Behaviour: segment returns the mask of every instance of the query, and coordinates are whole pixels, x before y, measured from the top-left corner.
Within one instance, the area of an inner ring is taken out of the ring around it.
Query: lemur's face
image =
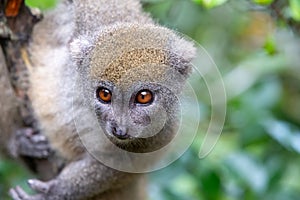
[[[122,148],[124,145],[128,151],[131,143],[133,149],[141,149],[139,148],[134,148],[136,145],[145,147],[142,149],[146,150],[148,145],[152,146],[151,150],[154,150],[167,143],[173,138],[173,130],[168,133],[164,129],[171,130],[173,125],[175,129],[174,123],[177,119],[175,113],[177,113],[178,101],[175,94],[169,88],[154,82],[137,82],[128,87],[124,87],[115,84],[109,81],[100,81],[94,89],[94,108],[99,122],[104,132],[111,141]],[[150,144],[155,140],[157,144]],[[160,140],[154,139],[160,136]]]
[[[173,137],[176,133],[177,115],[179,107],[179,102],[178,97],[187,78],[190,70],[190,62],[194,55],[194,48],[192,44],[178,36],[170,30],[152,25],[130,24],[118,25],[101,30],[92,40],[86,40],[83,36],[71,43],[71,50],[77,66],[83,79],[88,82],[84,85],[84,90],[89,92],[88,99],[92,99],[91,106],[95,113],[104,133],[113,143],[130,151],[153,151],[167,144]]]
[[[176,76],[181,77],[180,73],[164,63],[157,57],[164,57],[158,55],[152,50],[148,52],[148,59],[152,57],[156,59],[144,60],[142,64],[137,59],[136,55],[140,55],[141,52],[136,50],[135,52],[125,53],[117,59],[101,73],[97,74],[98,79],[93,82],[93,106],[99,122],[103,131],[109,139],[119,147],[126,147],[126,150],[135,151],[136,149],[146,151],[147,149],[156,150],[170,142],[175,134],[177,116],[179,104],[177,96],[179,92],[178,86],[182,83]],[[143,49],[143,54],[146,55],[145,49]],[[129,59],[128,55],[131,55]]]
[[[144,48],[143,50],[138,48],[123,53],[100,70],[92,67],[92,73],[99,81],[94,84],[94,103],[95,111],[101,126],[105,134],[116,144],[121,147],[125,146],[128,150],[128,146],[132,146],[132,150],[138,149],[147,149],[149,144],[149,149],[154,150],[169,142],[176,131],[170,131],[166,134],[164,130],[175,128],[176,110],[178,106],[177,93],[176,87],[181,84],[180,77],[180,73],[167,64],[167,52],[161,50]],[[142,145],[142,148],[138,148],[136,145]],[[156,145],[151,143],[155,141]]]

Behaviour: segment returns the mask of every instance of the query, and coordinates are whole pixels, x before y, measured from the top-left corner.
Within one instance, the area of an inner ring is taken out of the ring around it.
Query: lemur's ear
[[[169,56],[169,62],[172,67],[173,67],[183,75],[187,77],[190,73],[192,69],[192,66],[191,61],[195,58],[196,52],[196,48],[192,42],[187,40],[183,38],[176,38],[175,40],[171,42],[171,52]]]
[[[75,38],[70,42],[70,44],[69,45],[71,57],[75,64],[76,64],[77,68],[81,68],[81,66],[88,64],[88,63],[90,59],[90,53],[93,48],[93,42],[87,39],[89,37],[80,36]]]

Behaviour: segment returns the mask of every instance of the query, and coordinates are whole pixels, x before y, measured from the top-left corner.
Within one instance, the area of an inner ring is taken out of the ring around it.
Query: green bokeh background
[[[293,31],[289,24],[299,24],[300,16],[300,0],[285,1],[280,9],[283,14],[281,19],[273,18],[270,6],[275,1],[269,0],[234,0],[230,1],[222,0],[143,0],[144,9],[150,12],[157,21],[166,26],[190,36],[205,48],[218,66],[225,83],[228,98],[226,123],[219,141],[209,156],[203,159],[198,158],[199,149],[209,122],[210,109],[205,85],[200,82],[197,90],[202,118],[197,139],[185,154],[178,160],[166,168],[150,174],[150,182],[148,190],[152,200],[238,200],[242,199],[249,200],[259,199],[268,200],[298,200],[300,196],[300,50],[299,31]],[[2,158],[0,162],[0,194],[4,196],[10,186],[19,184],[25,186],[25,180],[32,176],[13,161]],[[55,0],[27,0],[28,4],[45,9],[55,6]]]

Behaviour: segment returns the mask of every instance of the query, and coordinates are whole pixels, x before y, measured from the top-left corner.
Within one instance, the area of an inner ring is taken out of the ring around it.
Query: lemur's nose
[[[117,126],[113,126],[112,129],[112,134],[119,139],[125,139],[129,138],[129,135],[127,133],[127,128],[125,127]]]

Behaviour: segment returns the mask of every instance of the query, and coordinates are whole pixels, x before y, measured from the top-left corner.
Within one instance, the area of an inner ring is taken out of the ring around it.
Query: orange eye
[[[97,91],[97,96],[100,101],[104,103],[110,103],[111,101],[112,94],[111,94],[110,90],[109,90],[105,88],[99,88]]]
[[[153,99],[153,95],[151,91],[147,90],[142,90],[138,92],[136,96],[136,100],[135,98],[136,103],[143,104],[147,104],[152,103]]]

